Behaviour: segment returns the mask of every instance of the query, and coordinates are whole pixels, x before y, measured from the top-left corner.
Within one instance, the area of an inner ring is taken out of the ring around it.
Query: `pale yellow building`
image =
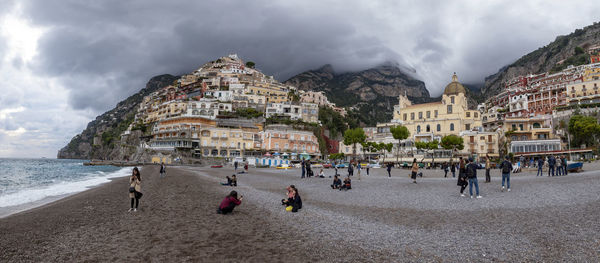
[[[469,155],[476,155],[478,159],[486,156],[487,155],[494,158],[499,157],[498,133],[494,132],[465,131],[460,133],[460,135],[463,139],[464,144],[464,148],[461,153]]]
[[[150,123],[160,121],[168,118],[175,117],[179,116],[187,112],[187,103],[184,101],[170,101],[154,106],[147,107],[145,116],[144,123]]]
[[[284,89],[273,88],[268,85],[248,85],[246,89],[247,93],[255,95],[265,96],[266,100],[265,104],[268,103],[282,103],[288,101],[288,91]]]
[[[459,83],[455,73],[452,77],[452,82],[446,86],[441,101],[414,105],[403,95],[399,96],[399,105],[395,105],[392,123],[396,123],[407,127],[410,132],[410,138],[416,141],[424,141],[439,140],[444,136],[452,134],[457,135],[462,131],[469,131],[482,125],[480,112],[476,110],[469,110],[465,93],[466,91],[463,85]]]
[[[576,83],[568,84],[567,87],[567,100],[569,105],[583,104],[592,103],[600,103],[600,80],[596,79],[597,80],[593,80]]]

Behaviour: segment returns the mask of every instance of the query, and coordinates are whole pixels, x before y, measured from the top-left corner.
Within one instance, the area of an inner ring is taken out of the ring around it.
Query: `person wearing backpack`
[[[538,168],[538,172],[537,172],[536,176],[543,176],[543,167],[545,162],[543,157],[541,155],[538,159],[538,163],[537,164]]]
[[[469,189],[470,197],[473,198],[473,186],[475,186],[476,190],[476,198],[482,198],[482,197],[479,192],[478,182],[477,177],[477,166],[474,162],[472,157],[469,157],[466,168],[466,175],[468,179],[469,183]]]
[[[506,180],[507,191],[511,192],[510,191],[510,172],[511,172],[513,168],[512,164],[509,160],[510,157],[509,156],[505,156],[505,160],[501,163],[500,167],[502,172],[502,186],[501,191],[504,191],[505,187],[505,182]]]

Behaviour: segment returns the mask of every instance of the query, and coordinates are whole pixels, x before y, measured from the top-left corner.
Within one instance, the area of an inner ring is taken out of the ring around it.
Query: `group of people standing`
[[[546,163],[548,164],[548,176],[563,176],[568,174],[567,169],[568,165],[566,156],[560,156],[556,157],[552,155],[544,159],[543,157],[539,157],[537,161],[537,165],[538,169],[536,176],[543,176],[543,168]]]

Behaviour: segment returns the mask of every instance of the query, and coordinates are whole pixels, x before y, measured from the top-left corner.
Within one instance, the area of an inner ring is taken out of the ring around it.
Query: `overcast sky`
[[[330,63],[337,71],[360,70],[389,60],[414,68],[433,96],[438,96],[454,71],[464,83],[477,83],[503,66],[565,34],[593,23],[600,11],[600,5],[594,1],[306,1],[240,1],[88,0],[1,0],[0,5],[0,143],[0,157],[55,157],[58,150],[98,115],[114,107],[118,102],[141,89],[150,77],[163,73],[178,74],[190,72],[209,60],[231,53],[237,53],[244,59],[256,62],[258,68],[282,81],[298,73]]]

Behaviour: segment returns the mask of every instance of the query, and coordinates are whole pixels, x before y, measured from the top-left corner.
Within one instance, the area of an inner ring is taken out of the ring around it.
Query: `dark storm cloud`
[[[42,1],[30,2],[26,7],[26,12],[33,22],[49,29],[39,42],[39,55],[32,67],[39,73],[58,77],[70,92],[70,104],[77,109],[107,110],[124,97],[141,89],[147,80],[154,75],[166,73],[179,74],[190,72],[206,62],[231,53],[236,53],[245,59],[254,61],[264,73],[273,75],[282,81],[302,71],[330,63],[339,71],[361,69],[389,60],[401,61],[400,56],[382,44],[380,40],[371,36],[360,34],[355,27],[326,10],[299,9],[295,10],[266,1],[262,2],[234,1],[201,2],[173,1],[160,1]]]

